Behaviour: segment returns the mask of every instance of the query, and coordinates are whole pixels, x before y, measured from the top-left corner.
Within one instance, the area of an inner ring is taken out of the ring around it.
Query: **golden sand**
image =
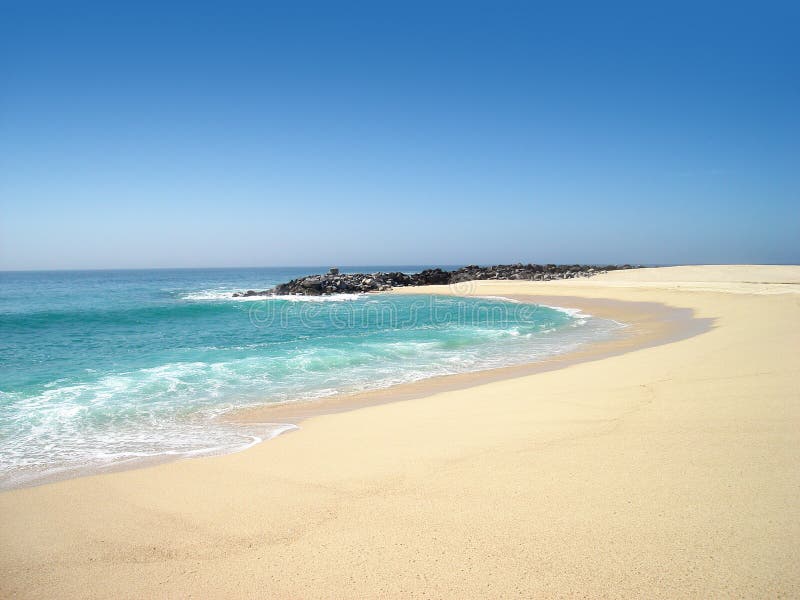
[[[398,597],[800,597],[800,267],[739,266],[644,269],[564,282],[483,282],[457,287],[456,293],[609,301],[620,310],[623,302],[658,303],[694,311],[696,318],[713,320],[705,332],[630,351],[574,361],[561,368],[484,380],[354,410],[306,418],[299,430],[235,455],[189,460],[0,493],[0,597],[266,597],[289,598]],[[414,288],[411,293],[453,291]]]

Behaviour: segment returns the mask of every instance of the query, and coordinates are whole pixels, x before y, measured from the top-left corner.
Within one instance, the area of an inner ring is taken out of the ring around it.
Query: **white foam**
[[[239,291],[222,290],[206,290],[182,295],[182,300],[199,301],[212,301],[216,302],[225,301],[245,302],[279,300],[295,302],[338,302],[356,300],[365,297],[366,294],[349,293],[335,294],[320,296],[290,295],[277,295],[267,296],[263,295],[243,296],[234,297],[234,293],[239,293]]]
[[[490,295],[486,296],[478,296],[481,298],[485,299],[501,301],[510,303],[519,304],[524,303],[521,301],[516,299],[499,296],[493,296]]]
[[[571,308],[554,306],[546,305],[540,305],[560,312],[568,315],[569,317],[573,318],[586,320],[587,319],[592,318],[592,314],[583,313],[582,309],[576,308]]]
[[[584,312],[580,309],[539,304],[539,305],[568,315],[568,317],[585,320],[590,318],[593,316]],[[482,298],[491,300],[495,300],[518,304],[524,303],[521,301],[516,299],[499,296],[479,296]]]
[[[263,296],[262,299],[271,300],[281,300],[295,302],[340,302],[357,300],[366,297],[366,294],[352,293],[343,293],[341,294],[334,294],[322,296],[287,295]]]
[[[55,463],[32,460],[19,460],[0,472],[0,490],[41,483],[73,475],[104,471],[151,459],[166,458],[189,458],[241,452],[259,443],[270,440],[288,431],[299,429],[296,425],[285,423],[260,423],[246,426],[238,426],[226,425],[222,427],[229,434],[224,438],[217,436],[221,443],[212,446],[174,449],[162,448],[151,450],[136,450],[129,448],[115,452],[96,449],[89,455],[84,455],[81,461],[75,461],[74,457],[64,456],[64,463]],[[115,435],[108,442],[120,442],[119,438]],[[233,436],[245,440],[238,443],[232,441]],[[206,428],[207,432],[213,435],[214,430]],[[145,442],[147,438],[143,438],[138,442]]]
[[[204,291],[195,292],[183,295],[181,298],[184,300],[199,301],[246,301],[261,300],[264,298],[260,296],[236,297],[233,296],[236,291],[224,290],[202,290]]]

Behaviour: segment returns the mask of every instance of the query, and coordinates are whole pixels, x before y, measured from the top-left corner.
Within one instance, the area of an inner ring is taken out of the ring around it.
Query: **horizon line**
[[[135,271],[220,270],[271,269],[328,269],[333,268],[346,269],[356,267],[363,268],[386,267],[429,267],[433,268],[452,267],[459,268],[470,265],[485,266],[511,265],[522,264],[547,265],[551,264],[556,266],[571,265],[598,266],[612,266],[629,265],[639,268],[658,268],[682,266],[800,266],[800,263],[792,262],[744,263],[652,263],[616,262],[517,262],[501,262],[485,263],[481,262],[457,263],[415,263],[328,265],[269,265],[247,266],[206,266],[184,267],[173,266],[161,267],[104,267],[82,268],[45,268],[23,269],[0,269],[0,274],[11,273],[102,272]]]

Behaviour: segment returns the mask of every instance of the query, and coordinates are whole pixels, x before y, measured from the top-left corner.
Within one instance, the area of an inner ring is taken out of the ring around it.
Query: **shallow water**
[[[343,295],[320,298],[232,298],[233,291],[267,288],[279,282],[324,269],[271,269],[242,269],[0,273],[0,487],[10,487],[38,481],[58,473],[102,468],[122,462],[162,456],[206,454],[238,450],[287,429],[283,424],[266,424],[248,429],[226,423],[217,416],[232,409],[272,402],[294,401],[388,386],[433,376],[479,370],[528,362],[574,349],[585,342],[609,336],[619,324],[571,311],[488,298],[372,295]],[[398,270],[398,267],[355,268],[350,271]],[[423,267],[400,267],[409,272]]]

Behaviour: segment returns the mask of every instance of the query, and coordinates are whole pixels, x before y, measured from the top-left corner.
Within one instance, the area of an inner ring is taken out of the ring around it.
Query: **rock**
[[[361,274],[340,274],[338,268],[332,267],[328,273],[323,275],[311,275],[280,284],[269,290],[239,292],[233,293],[234,297],[289,295],[327,295],[337,293],[359,293],[373,291],[384,291],[395,287],[433,285],[443,285],[475,280],[518,280],[547,281],[580,277],[589,277],[612,270],[636,268],[630,265],[617,266],[563,265],[548,264],[544,265],[518,263],[510,265],[494,265],[490,267],[471,265],[452,271],[446,271],[440,268],[426,269],[417,273],[408,274],[400,272]]]
[[[322,287],[322,283],[321,279],[317,276],[312,276],[301,281],[300,284],[303,288],[310,289],[319,289]]]

